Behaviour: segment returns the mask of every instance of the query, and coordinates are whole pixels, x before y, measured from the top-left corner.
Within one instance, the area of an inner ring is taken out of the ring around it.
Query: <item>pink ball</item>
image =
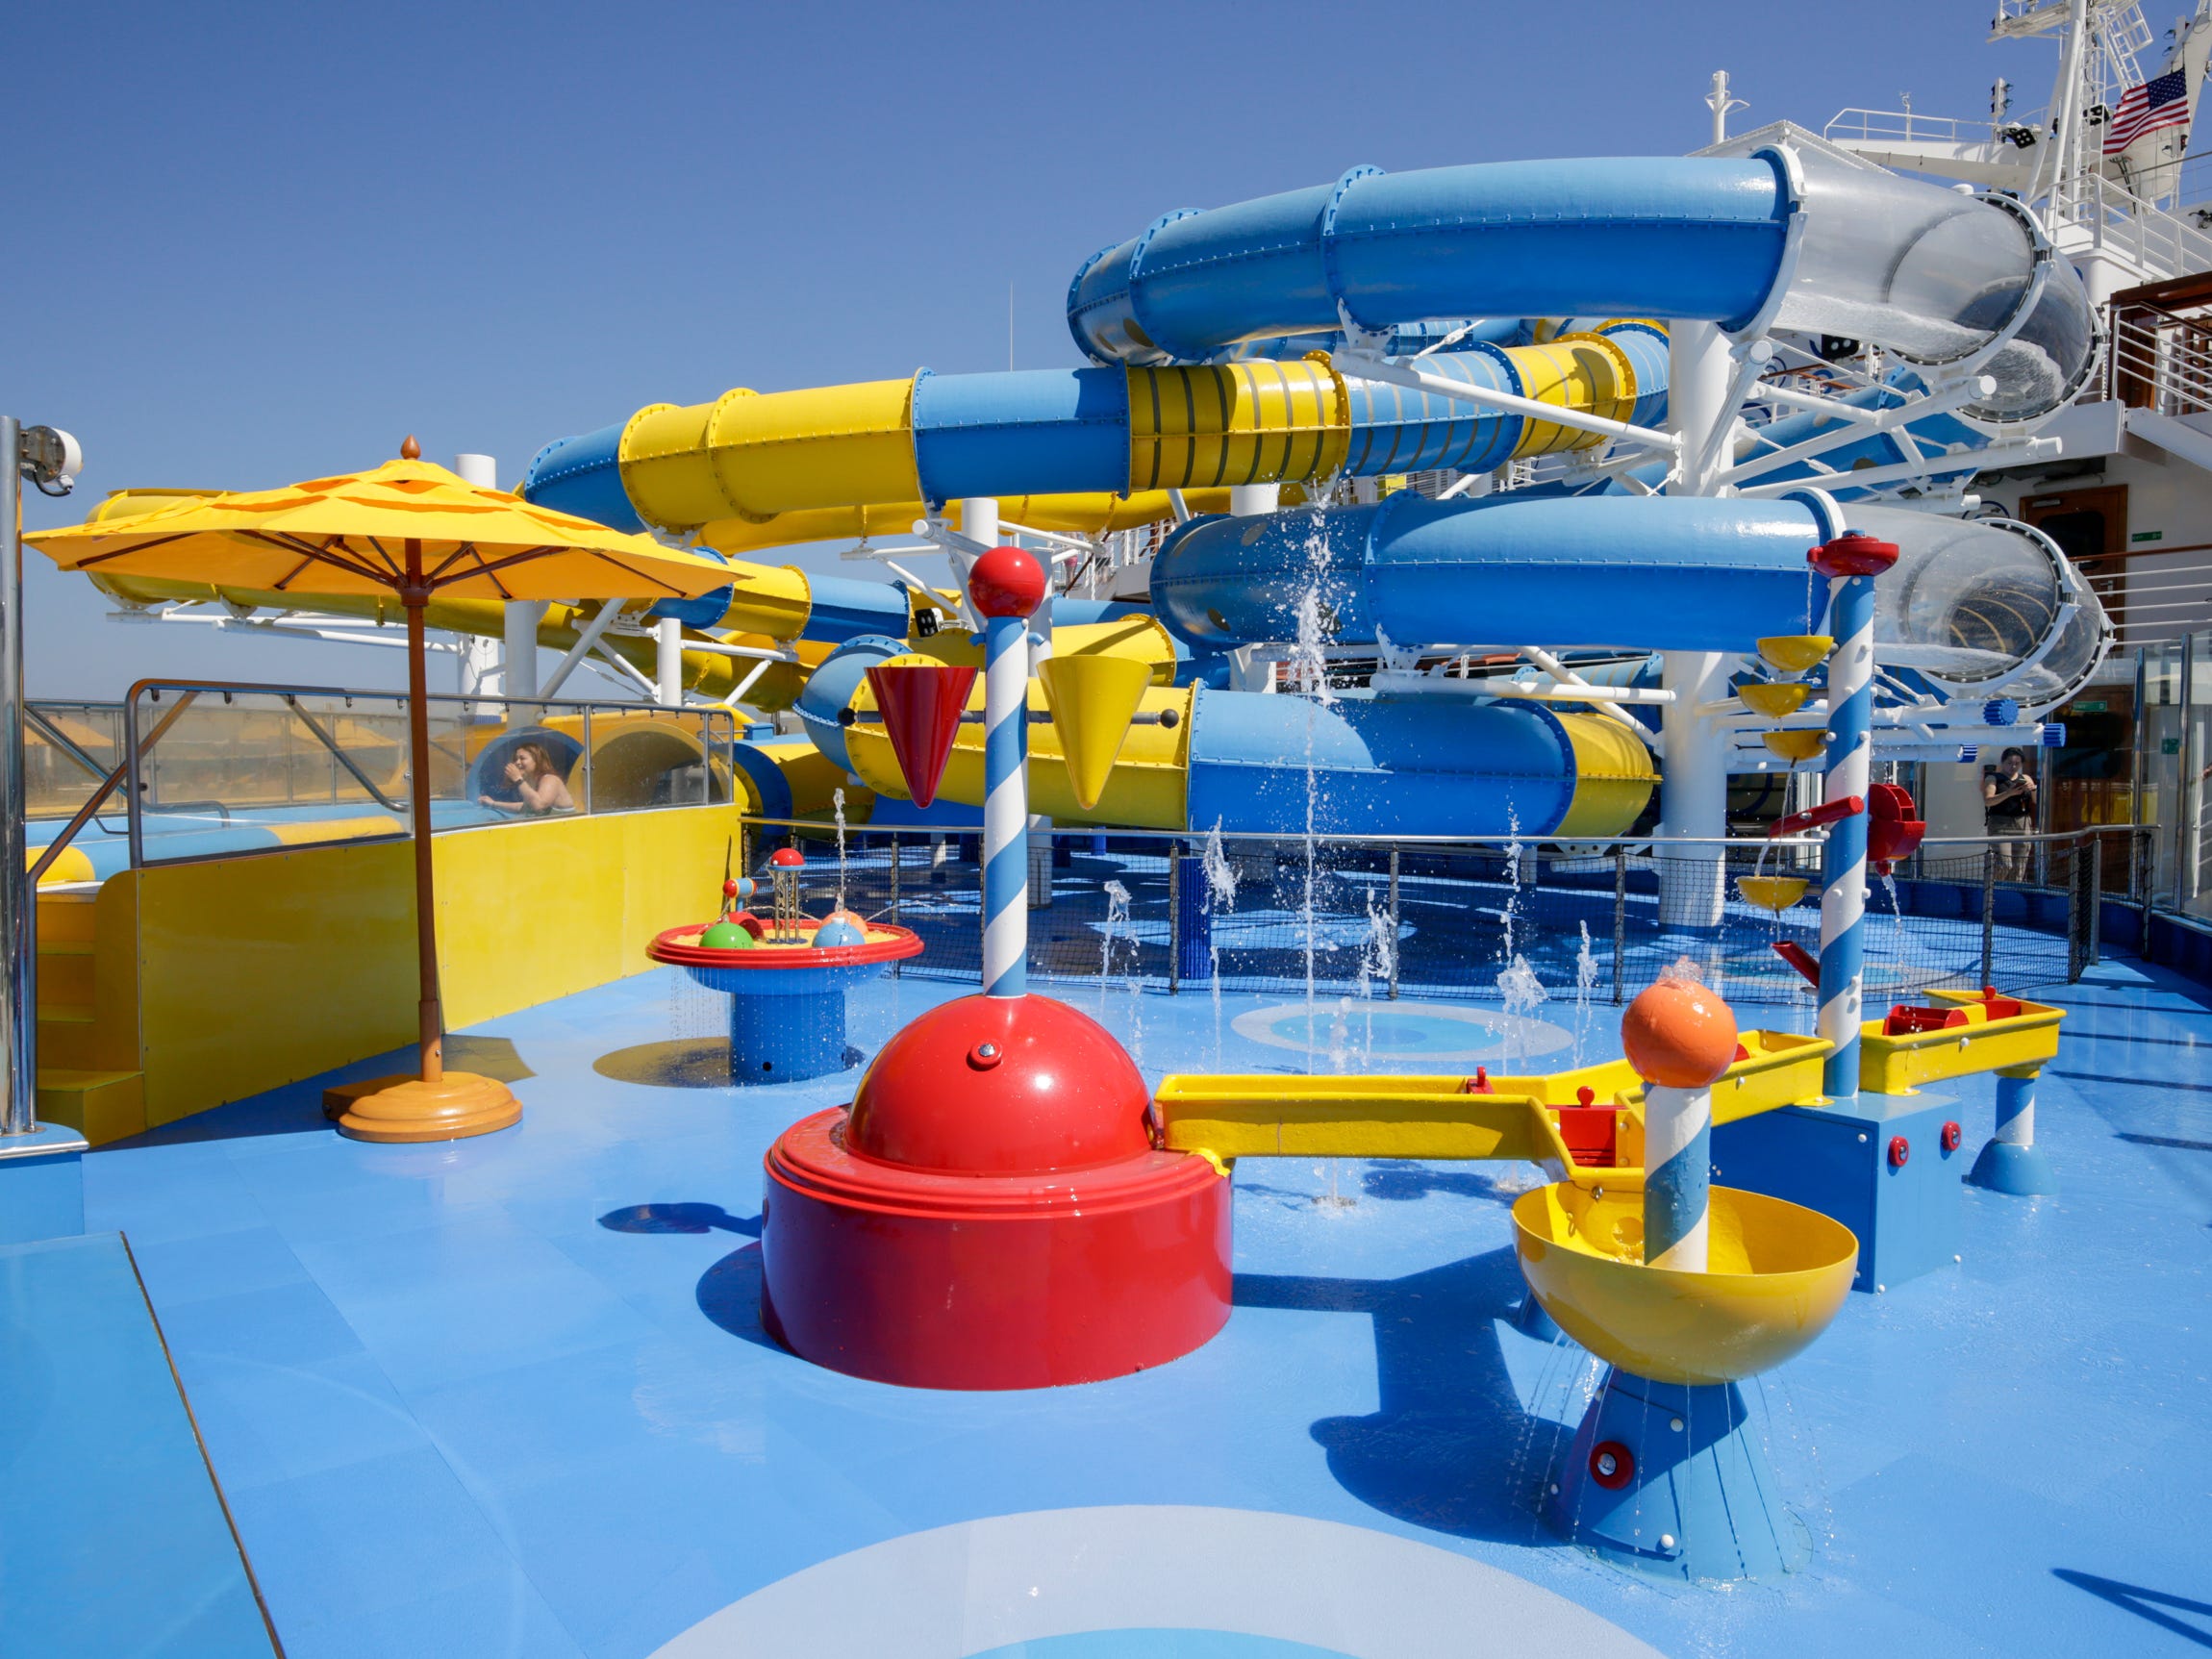
[[[1043,568],[1031,555],[1018,547],[1002,544],[982,555],[969,571],[969,595],[977,612],[985,617],[1025,617],[1033,614],[1044,597],[1047,582]]]

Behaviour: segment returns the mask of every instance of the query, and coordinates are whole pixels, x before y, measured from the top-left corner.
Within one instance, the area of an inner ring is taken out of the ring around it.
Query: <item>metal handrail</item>
[[[364,771],[336,738],[297,699],[310,696],[390,705],[403,712],[410,698],[405,691],[265,682],[146,679],[131,685],[120,706],[125,729],[125,759],[41,854],[29,878],[33,886],[117,788],[127,781],[127,830],[132,868],[145,865],[143,816],[148,809],[138,778],[138,767],[185,710],[205,696],[219,695],[228,704],[240,694],[274,699],[298,719],[381,808],[398,813],[406,809]],[[583,812],[591,812],[591,724],[594,711],[624,715],[680,716],[695,719],[708,763],[733,767],[739,723],[733,711],[724,705],[688,705],[678,708],[597,699],[497,696],[456,692],[431,694],[429,703],[458,703],[498,711],[512,731],[519,715],[526,725],[537,725],[554,714],[579,716],[584,724]],[[136,736],[140,700],[159,706],[166,691],[183,693],[140,742]],[[442,750],[465,765],[465,754]],[[216,805],[221,803],[173,803],[177,805]]]

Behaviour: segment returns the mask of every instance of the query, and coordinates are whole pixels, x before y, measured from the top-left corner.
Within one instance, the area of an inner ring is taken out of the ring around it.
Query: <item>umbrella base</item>
[[[505,1085],[489,1077],[464,1072],[446,1072],[437,1083],[427,1083],[412,1072],[376,1078],[326,1090],[324,1097],[325,1115],[336,1119],[339,1131],[353,1139],[380,1143],[419,1143],[464,1139],[513,1126],[521,1119],[521,1104]]]

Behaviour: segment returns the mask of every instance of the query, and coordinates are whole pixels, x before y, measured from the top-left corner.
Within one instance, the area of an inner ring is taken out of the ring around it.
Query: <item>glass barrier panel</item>
[[[29,820],[66,819],[82,806],[98,783],[120,763],[123,751],[121,703],[69,702],[39,700],[26,703],[23,720],[26,815]],[[119,819],[121,800],[115,802]]]
[[[143,750],[138,767],[138,815],[143,858],[154,863],[404,834],[407,794],[405,700],[390,694],[155,687],[142,690],[132,712]]]

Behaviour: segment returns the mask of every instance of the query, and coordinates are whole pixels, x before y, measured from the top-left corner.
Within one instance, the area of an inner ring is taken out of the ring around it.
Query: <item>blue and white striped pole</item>
[[[1710,1086],[1684,1089],[1649,1082],[1646,1090],[1645,1263],[1648,1266],[1693,1272],[1708,1271],[1712,1108]]]
[[[2056,1176],[2048,1155],[2034,1144],[2035,1090],[2040,1063],[2000,1069],[1997,1074],[1995,1134],[1981,1151],[1968,1178],[1973,1184],[2012,1195],[2049,1195],[2059,1191]]]
[[[996,998],[1026,995],[1028,888],[1027,704],[1030,662],[1028,619],[1043,597],[1045,579],[1035,559],[1018,547],[999,546],[978,558],[968,576],[969,598],[984,622],[985,680],[985,784],[982,883],[984,993]]]
[[[1897,562],[1898,547],[1848,530],[1808,554],[1815,568],[1830,579],[1829,631],[1836,642],[1826,668],[1827,717],[1823,804],[1868,795],[1871,770],[1875,573]],[[1823,1092],[1831,1099],[1850,1099],[1859,1093],[1869,817],[1863,808],[1831,821],[1823,849],[1818,1034],[1834,1045],[1824,1064]]]

